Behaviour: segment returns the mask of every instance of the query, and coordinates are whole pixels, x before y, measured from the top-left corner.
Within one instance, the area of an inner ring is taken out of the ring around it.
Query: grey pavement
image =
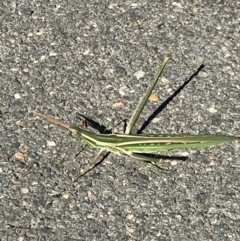
[[[113,116],[119,122],[130,117],[139,99],[153,77],[164,56],[172,58],[154,91],[160,100],[150,102],[144,110],[136,126],[136,132],[157,109],[157,115],[145,129],[143,133],[194,134],[219,134],[240,135],[240,1],[85,1],[35,1],[13,1],[7,0],[0,3],[0,196],[0,241],[45,240],[57,241],[74,240],[137,240],[141,241],[170,240],[240,240],[240,155],[240,142],[202,149],[178,150],[163,153],[169,156],[188,156],[186,161],[168,159],[162,164],[172,172],[164,173],[148,167],[130,159],[111,154],[97,167],[73,184],[72,177],[91,160],[98,151],[87,147],[83,148],[77,158],[72,159],[76,144],[75,138],[67,131],[42,121],[32,113],[37,111],[80,126],[79,113],[102,125],[106,125]],[[190,78],[202,64],[204,68],[194,78]],[[121,122],[117,129],[120,133],[124,127]]]

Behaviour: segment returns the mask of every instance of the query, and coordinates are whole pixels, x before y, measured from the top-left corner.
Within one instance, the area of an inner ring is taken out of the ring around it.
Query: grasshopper
[[[198,148],[211,146],[229,142],[240,139],[240,137],[223,135],[180,135],[158,134],[130,134],[142,111],[149,98],[151,93],[162,73],[169,59],[165,57],[153,80],[150,84],[146,92],[141,99],[132,116],[126,128],[125,134],[96,134],[92,132],[50,117],[39,113],[35,113],[36,115],[53,124],[63,127],[79,137],[84,142],[93,148],[100,148],[99,152],[90,164],[79,173],[74,180],[75,181],[80,177],[84,175],[98,164],[99,160],[99,157],[104,150],[123,156],[128,156],[132,158],[152,165],[161,169],[162,168],[154,164],[160,161],[160,159],[147,156],[143,154],[149,153],[153,153],[175,149],[190,148]]]

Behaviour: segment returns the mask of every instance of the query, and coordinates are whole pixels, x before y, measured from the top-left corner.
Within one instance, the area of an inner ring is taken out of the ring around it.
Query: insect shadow
[[[160,114],[175,97],[179,95],[182,90],[194,79],[205,66],[203,64],[199,66],[199,67],[178,89],[160,105],[149,117],[143,124],[137,132],[137,134],[142,134],[143,132],[155,117]],[[100,124],[92,119],[85,116],[81,114],[78,114],[80,117],[85,119],[89,126],[96,130],[101,134],[112,134],[112,130],[107,128],[106,126]],[[140,155],[144,155],[147,157],[153,157],[165,160],[177,160],[186,161],[188,158],[188,156],[172,156],[153,154],[143,154],[143,153]],[[120,125],[123,121],[124,123],[124,127],[126,127],[127,120],[125,119],[117,124],[116,126]],[[108,153],[103,156],[101,160],[97,165],[98,165],[110,154]]]

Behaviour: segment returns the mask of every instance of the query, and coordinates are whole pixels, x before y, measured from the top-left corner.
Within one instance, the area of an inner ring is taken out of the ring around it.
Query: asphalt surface
[[[185,1],[93,1],[0,1],[0,150],[0,240],[55,240],[152,240],[240,240],[240,195],[239,181],[240,173],[239,142],[197,150],[172,151],[164,154],[169,156],[188,157],[186,161],[170,158],[162,164],[172,172],[164,173],[148,167],[130,159],[111,154],[98,166],[75,183],[71,182],[73,176],[88,163],[97,151],[87,147],[82,150],[78,157],[72,160],[76,142],[69,132],[44,122],[33,114],[34,110],[80,126],[79,113],[104,126],[113,117],[119,122],[130,117],[133,110],[155,73],[164,56],[172,58],[154,91],[160,100],[150,102],[144,110],[136,126],[135,132],[149,119],[153,119],[144,129],[144,133],[158,133],[223,134],[240,135],[240,67],[239,63],[240,49],[240,1],[202,1],[198,4]],[[203,65],[197,76],[191,76]],[[118,127],[119,133],[123,128],[122,122]]]

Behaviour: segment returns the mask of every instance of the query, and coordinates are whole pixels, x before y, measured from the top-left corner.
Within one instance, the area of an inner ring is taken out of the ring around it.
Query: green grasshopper
[[[78,174],[74,180],[75,181],[80,177],[84,175],[98,164],[99,160],[99,157],[104,150],[123,156],[128,156],[132,158],[152,165],[162,169],[162,168],[154,164],[160,161],[160,159],[147,156],[143,154],[149,153],[153,153],[175,149],[188,148],[195,148],[206,147],[229,142],[240,139],[240,137],[223,135],[180,135],[158,134],[130,134],[144,107],[148,100],[151,93],[163,71],[169,59],[165,57],[153,80],[150,84],[146,92],[141,99],[132,116],[126,128],[125,134],[97,134],[64,122],[36,112],[36,114],[52,124],[58,125],[69,130],[71,132],[81,138],[82,141],[86,143],[91,147],[96,148],[100,148],[99,152],[90,164]]]

